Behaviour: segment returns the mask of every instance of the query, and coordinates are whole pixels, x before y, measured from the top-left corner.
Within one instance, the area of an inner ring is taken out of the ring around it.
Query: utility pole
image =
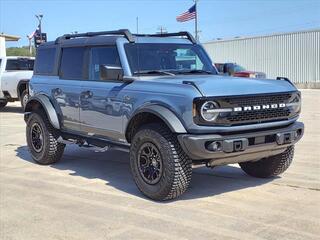
[[[39,23],[38,28],[39,26],[40,39],[42,43],[42,33],[41,24],[43,16],[43,14],[38,14],[40,15],[36,15],[34,16],[38,19]]]
[[[194,0],[195,6],[195,11],[196,9],[195,14],[195,35],[196,41],[199,41],[198,30],[198,13],[197,4],[198,0]]]
[[[32,45],[31,41],[32,43],[32,38],[29,38],[28,34],[26,37],[28,38],[29,44],[29,53],[31,57],[32,55]]]
[[[160,31],[156,32],[160,34],[167,33],[167,29],[165,27],[161,26],[159,26],[158,29]]]
[[[137,15],[136,20],[136,33],[139,34],[139,19]]]

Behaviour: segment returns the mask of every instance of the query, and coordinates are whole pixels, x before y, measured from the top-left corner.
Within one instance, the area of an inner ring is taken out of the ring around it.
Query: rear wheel
[[[281,174],[286,170],[287,170],[291,163],[294,155],[294,146],[289,146],[283,153],[262,159],[258,161],[254,162],[247,162],[239,163],[240,166],[244,172],[251,176],[261,178],[266,178],[276,176]]]
[[[7,104],[7,101],[4,101],[0,102],[0,109],[4,108]]]
[[[181,148],[175,135],[163,124],[148,124],[139,129],[133,138],[130,151],[130,164],[133,177],[137,186],[143,194],[152,199],[161,201],[162,200],[174,199],[184,193],[188,187],[191,179],[192,167],[192,162]]]
[[[24,109],[29,99],[29,95],[27,90],[24,90],[20,96],[20,100],[22,108]]]
[[[26,133],[27,143],[31,154],[34,161],[38,163],[43,165],[50,164],[54,163],[60,160],[64,151],[65,144],[59,143],[57,140],[59,136],[59,132],[52,126],[46,116],[43,112],[33,112],[28,120],[26,128]]]

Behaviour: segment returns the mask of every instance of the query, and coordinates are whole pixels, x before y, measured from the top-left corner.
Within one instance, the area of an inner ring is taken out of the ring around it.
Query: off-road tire
[[[192,162],[182,149],[175,135],[163,124],[147,124],[139,129],[133,138],[130,150],[130,163],[132,175],[137,186],[142,193],[153,200],[162,201],[176,198],[185,192],[187,189],[191,180],[192,168]],[[161,156],[163,169],[161,179],[155,184],[151,185],[146,182],[141,175],[138,168],[138,156],[140,147],[146,143],[152,143],[159,151]]]
[[[29,99],[29,95],[27,90],[25,90],[21,93],[20,98],[20,100],[22,108],[24,109],[28,99]]]
[[[7,104],[7,102],[6,101],[2,101],[1,103],[0,101],[0,110],[4,108]]]
[[[59,131],[52,126],[47,117],[45,113],[41,111],[37,112],[33,112],[28,119],[26,129],[26,136],[28,147],[34,161],[42,165],[46,165],[51,164],[58,162],[61,158],[65,148],[65,144],[59,143],[57,140],[59,136]],[[37,152],[34,148],[32,142],[31,132],[31,128],[35,123],[39,124],[42,130],[43,134],[43,147],[41,152]]]
[[[264,178],[273,177],[281,174],[288,169],[293,159],[294,153],[294,146],[289,146],[283,153],[266,158],[260,160],[255,162],[247,162],[239,163],[239,164],[243,171],[247,173],[248,175],[259,178]]]

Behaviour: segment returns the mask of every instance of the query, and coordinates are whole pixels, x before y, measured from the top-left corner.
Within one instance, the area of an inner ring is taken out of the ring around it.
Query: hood
[[[172,77],[166,77],[152,78],[152,81],[156,81],[170,83],[178,83],[183,84],[183,81],[192,81],[198,89],[203,96],[221,96],[244,95],[255,94],[276,93],[283,92],[296,91],[297,89],[290,83],[284,80],[264,79],[257,79],[247,78],[233,77],[217,75],[180,75]]]

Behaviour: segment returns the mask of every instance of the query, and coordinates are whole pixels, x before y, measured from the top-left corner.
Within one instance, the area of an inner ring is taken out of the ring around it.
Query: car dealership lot
[[[297,145],[293,164],[281,177],[273,179],[257,179],[246,176],[237,165],[218,167],[212,170],[204,167],[194,169],[192,183],[187,193],[177,200],[161,203],[151,201],[143,197],[136,187],[130,174],[128,154],[116,151],[98,153],[75,146],[67,146],[64,156],[61,162],[51,166],[41,166],[34,163],[29,155],[25,139],[25,124],[18,103],[9,105],[0,115],[0,239],[176,239],[316,239],[320,234],[320,107],[320,90],[303,90],[303,110],[301,118],[306,126],[305,136]]]

